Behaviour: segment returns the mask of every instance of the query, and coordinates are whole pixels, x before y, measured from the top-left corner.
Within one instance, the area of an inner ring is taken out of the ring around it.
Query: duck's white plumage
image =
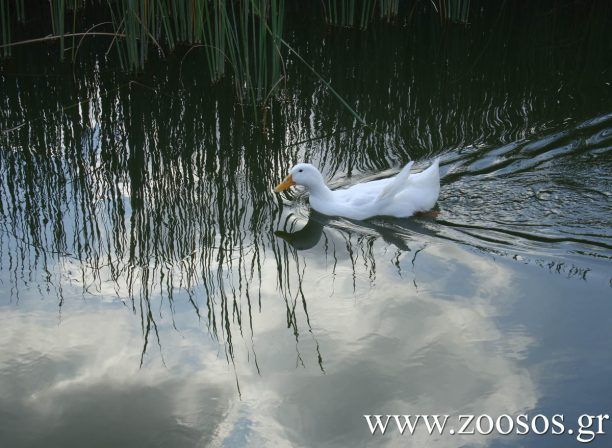
[[[389,178],[356,184],[346,189],[332,190],[327,187],[321,174],[313,165],[305,163],[295,165],[283,182],[276,187],[275,191],[279,192],[293,185],[301,185],[309,189],[309,201],[312,208],[323,214],[361,220],[376,216],[408,217],[417,212],[424,212],[432,209],[437,201],[440,189],[439,162],[438,157],[429,168],[419,173],[410,173],[413,162],[408,163],[397,175]]]

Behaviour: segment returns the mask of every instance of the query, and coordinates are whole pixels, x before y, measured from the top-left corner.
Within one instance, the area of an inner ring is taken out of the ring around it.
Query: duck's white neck
[[[332,196],[332,192],[327,186],[322,179],[319,181],[315,182],[308,186],[308,189],[311,197],[320,200],[330,200]]]

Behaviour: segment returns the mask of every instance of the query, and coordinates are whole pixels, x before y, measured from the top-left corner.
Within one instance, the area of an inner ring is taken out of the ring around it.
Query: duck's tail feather
[[[400,187],[404,185],[410,175],[410,171],[414,161],[411,161],[398,173],[388,185],[386,185],[377,198],[377,201],[385,201],[390,199],[394,197],[396,193],[400,190]]]

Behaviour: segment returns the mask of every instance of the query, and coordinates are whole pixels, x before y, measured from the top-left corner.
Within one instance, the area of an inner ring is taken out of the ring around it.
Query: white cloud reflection
[[[535,406],[538,394],[528,371],[520,365],[521,355],[533,341],[521,331],[503,332],[494,320],[513,298],[512,271],[502,264],[453,244],[418,241],[427,248],[418,255],[413,272],[410,252],[400,259],[403,278],[390,260],[392,254],[381,240],[377,240],[372,250],[377,264],[375,281],[363,277],[370,268],[365,256],[356,263],[357,289],[353,294],[353,269],[337,232],[326,232],[338,249],[338,268],[332,276],[330,262],[322,262],[321,244],[311,251],[300,253],[301,267],[306,263],[303,281],[312,333],[306,324],[301,299],[297,298],[298,342],[287,324],[287,308],[276,287],[276,261],[269,257],[263,264],[262,313],[253,308],[253,340],[246,324],[241,337],[236,322],[232,322],[236,367],[226,361],[225,346],[214,341],[189,306],[177,306],[174,317],[178,331],[173,330],[170,316],[157,317],[165,365],[161,361],[154,336],[150,336],[148,353],[143,368],[139,367],[143,340],[140,317],[117,301],[66,301],[60,321],[56,314],[20,305],[5,306],[0,312],[0,392],[3,415],[13,424],[3,438],[15,446],[44,441],[76,445],[84,434],[103,445],[118,441],[151,440],[150,444],[184,446],[423,446],[434,440],[423,432],[413,436],[370,436],[362,414],[515,414]],[[492,438],[454,437],[438,440],[435,445],[453,447],[463,443],[486,445]],[[317,344],[325,374],[317,363]],[[35,423],[34,431],[25,429],[24,422]],[[252,353],[257,354],[258,374]]]

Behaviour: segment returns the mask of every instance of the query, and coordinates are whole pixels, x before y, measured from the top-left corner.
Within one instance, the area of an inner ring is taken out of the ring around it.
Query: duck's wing
[[[426,169],[418,173],[413,173],[408,180],[405,186],[406,188],[415,187],[420,188],[424,188],[439,189],[440,182],[439,165],[440,158],[436,158],[432,164]]]
[[[355,184],[347,188],[341,189],[333,190],[336,199],[349,202],[353,199],[361,200],[363,198],[375,199],[389,182],[393,179],[391,178],[384,178]]]
[[[389,200],[395,196],[398,192],[402,190],[408,180],[410,176],[410,171],[412,166],[414,162],[412,160],[393,178],[387,184],[378,195],[376,199],[377,202],[383,202]]]
[[[371,205],[378,195],[382,187],[383,186],[370,185],[372,182],[355,185],[347,189],[333,191],[337,201],[347,206],[356,207],[361,207]]]

